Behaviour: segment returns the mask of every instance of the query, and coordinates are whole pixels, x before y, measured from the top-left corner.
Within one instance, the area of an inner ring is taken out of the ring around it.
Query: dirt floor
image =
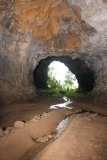
[[[83,114],[73,117],[64,131],[61,135],[57,140],[50,144],[39,153],[33,160],[77,160],[107,160],[107,119],[104,117],[93,114],[85,113],[87,114]]]
[[[101,107],[93,105],[90,103],[83,102],[75,103],[71,104],[73,108],[72,110],[65,109],[51,110],[49,108],[50,105],[59,103],[62,100],[48,99],[39,100],[32,104],[20,104],[4,105],[0,106],[0,127],[1,125],[0,132],[0,160],[72,160],[78,160],[76,159],[83,160],[106,160],[107,154],[107,111],[106,107]],[[57,133],[56,134],[56,129],[60,122],[62,122],[66,117],[70,120],[62,132],[62,128],[59,129],[61,133],[60,135],[56,137]]]
[[[44,112],[49,112],[50,110],[48,109],[50,105],[55,104],[62,101],[54,99],[45,99],[39,100],[39,99],[34,103],[20,104],[16,104],[0,105],[0,127],[4,127],[4,128],[9,126],[13,126],[14,122],[18,120],[27,121],[31,120],[35,115],[39,115],[43,113]]]

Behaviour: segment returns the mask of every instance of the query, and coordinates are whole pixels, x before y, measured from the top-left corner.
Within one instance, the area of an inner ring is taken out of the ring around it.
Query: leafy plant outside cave
[[[48,69],[48,82],[47,80],[48,89],[54,92],[59,93],[65,93],[73,91],[73,92],[77,90],[77,88],[75,84],[76,78],[74,74],[72,74],[68,69],[66,72],[63,82],[60,80],[56,79],[55,75],[53,74],[54,70],[54,68],[49,66]]]
[[[48,67],[48,70],[47,75],[48,73],[48,78],[47,83],[48,89],[36,89],[37,95],[41,97],[45,97],[62,98],[63,96],[78,98],[83,98],[87,96],[87,94],[82,92],[78,91],[78,84],[77,80],[75,76],[72,72],[70,72],[68,68],[65,66],[66,67],[65,71],[64,70],[62,65],[62,69],[58,63],[55,69],[53,64],[53,68],[50,64]],[[61,68],[61,70],[62,72],[66,72],[65,73],[63,78],[63,82],[60,78],[61,78],[60,76],[59,80],[55,75],[54,71],[58,66],[58,70],[57,71]]]

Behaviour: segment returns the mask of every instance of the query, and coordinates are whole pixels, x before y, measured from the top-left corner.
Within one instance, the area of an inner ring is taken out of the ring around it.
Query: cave
[[[35,0],[0,0],[0,159],[3,160],[69,160],[106,160],[107,158],[107,0]],[[55,93],[50,91],[47,84],[48,76],[48,66],[55,61],[63,63],[75,76],[79,84],[75,94],[68,91],[66,94],[63,90],[60,97],[59,92]]]
[[[75,74],[76,77],[78,81],[79,85],[79,86],[78,90],[84,92],[89,92],[93,90],[94,86],[94,82],[95,78],[94,71],[85,64],[85,61],[81,60],[82,59],[77,59],[73,60],[71,57],[67,56],[61,56],[57,57],[53,56],[54,57],[48,57],[40,61],[35,70],[34,71],[34,83],[35,87],[37,87],[39,89],[46,89],[48,88],[47,83],[48,76],[47,74],[48,66],[54,61],[58,61],[64,63],[69,69],[73,74]]]

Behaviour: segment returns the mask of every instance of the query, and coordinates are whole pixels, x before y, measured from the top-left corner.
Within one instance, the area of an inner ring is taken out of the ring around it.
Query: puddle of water
[[[54,139],[58,138],[67,125],[70,120],[70,117],[68,117],[66,118],[60,122],[56,129],[55,128],[54,135]]]
[[[66,102],[63,103],[52,105],[48,108],[51,109],[58,109],[62,108],[73,109],[73,107],[68,107],[68,105],[73,103],[71,100],[66,97],[63,97],[63,100]]]

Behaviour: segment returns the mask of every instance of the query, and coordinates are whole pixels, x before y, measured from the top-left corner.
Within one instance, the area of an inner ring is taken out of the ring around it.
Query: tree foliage
[[[66,75],[63,83],[62,85],[61,81],[56,79],[54,73],[53,75],[53,70],[55,70],[51,67],[48,67],[48,82],[47,80],[48,87],[49,89],[59,91],[65,91],[65,92],[72,89],[76,89],[75,85],[74,84],[76,79],[74,75],[68,70],[66,73]]]
[[[53,68],[52,67],[48,67],[48,80],[47,84],[48,82],[48,87],[51,89],[57,89],[58,87],[58,89],[62,87],[60,81],[56,80],[54,75],[53,74]]]

